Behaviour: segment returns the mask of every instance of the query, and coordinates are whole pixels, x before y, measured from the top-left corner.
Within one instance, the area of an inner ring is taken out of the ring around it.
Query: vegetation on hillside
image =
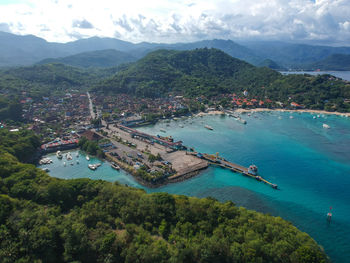
[[[282,102],[287,106],[292,102],[300,103],[307,108],[335,111],[350,112],[350,103],[345,103],[345,99],[350,99],[350,84],[329,75],[318,76],[302,75],[290,75],[286,76],[267,68],[258,68],[245,62],[233,58],[219,50],[206,48],[189,51],[178,51],[160,50],[152,53],[118,73],[111,78],[104,81],[93,90],[98,92],[127,93],[134,94],[138,96],[153,97],[166,96],[170,93],[180,94],[189,97],[197,97],[201,95],[209,98],[226,93],[242,94],[245,89],[249,92],[249,97],[263,100],[267,99]]]
[[[20,163],[10,152],[16,150],[0,147],[0,254],[1,262],[158,262],[328,262],[326,255],[309,236],[282,219],[236,207],[232,202],[221,203],[211,198],[200,199],[163,193],[147,194],[142,190],[102,181],[95,181],[87,179],[63,180],[49,177],[46,173],[32,165]],[[4,137],[0,134],[2,143]]]
[[[315,70],[315,69],[326,70],[345,71],[349,71],[350,69],[350,55],[342,54],[334,54],[320,61],[311,64],[307,66],[307,68]]]
[[[181,51],[159,50],[149,54],[146,57],[131,65],[126,69],[119,72],[113,77],[102,82],[95,90],[105,92],[121,92],[135,94],[139,96],[152,97],[163,96],[170,92],[180,93],[190,97],[202,95],[209,96],[214,96],[221,93],[225,93],[259,85],[266,85],[275,79],[281,74],[266,68],[257,68],[247,63],[231,57],[220,50],[203,48],[190,51]]]
[[[85,52],[65,57],[59,58],[50,58],[42,60],[37,64],[60,63],[77,67],[89,68],[90,67],[98,67],[105,68],[110,67],[117,66],[124,63],[128,63],[137,60],[132,55],[127,53],[111,49],[107,50],[100,50],[88,52]]]

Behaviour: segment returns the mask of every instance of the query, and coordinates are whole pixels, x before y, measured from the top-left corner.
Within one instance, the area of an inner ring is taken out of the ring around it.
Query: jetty
[[[278,188],[277,184],[273,184],[257,174],[257,169],[255,165],[252,165],[247,168],[238,164],[233,163],[224,159],[224,158],[220,157],[218,153],[215,155],[204,153],[192,152],[188,152],[188,154],[194,155],[198,157],[199,158],[206,160],[209,164],[219,166],[223,168],[228,169],[235,172],[240,173],[246,176],[250,177],[267,184],[271,186],[274,189],[278,189]]]

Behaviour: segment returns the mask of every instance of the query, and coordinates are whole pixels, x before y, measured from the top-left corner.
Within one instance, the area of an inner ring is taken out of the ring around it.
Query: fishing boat
[[[48,158],[42,158],[39,162],[39,164],[42,164],[40,165],[45,164],[51,164],[53,162],[52,159]]]
[[[323,124],[323,128],[328,129],[330,129],[330,126],[324,123]]]
[[[89,161],[90,159],[90,158],[87,154],[86,156],[86,160]]]
[[[213,128],[211,126],[207,125],[204,126],[204,127],[209,130],[213,130]]]
[[[63,157],[62,153],[60,152],[62,151],[58,151],[56,152],[56,156],[58,159],[62,159]]]
[[[160,131],[166,133],[166,130],[162,128],[161,127]]]

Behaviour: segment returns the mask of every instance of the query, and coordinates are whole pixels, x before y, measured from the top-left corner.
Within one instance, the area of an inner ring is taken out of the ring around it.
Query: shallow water
[[[259,168],[259,174],[273,183],[278,184],[280,190],[275,190],[265,184],[221,168],[211,167],[204,171],[200,175],[181,183],[171,184],[155,189],[142,188],[149,192],[164,191],[171,193],[202,197],[211,196],[221,201],[230,200],[241,206],[282,217],[290,221],[300,229],[308,233],[323,246],[334,262],[349,262],[350,252],[350,119],[338,116],[326,116],[314,119],[312,114],[305,113],[262,112],[241,116],[248,121],[247,125],[241,124],[230,117],[208,116],[180,121],[173,121],[167,127],[165,123],[159,123],[154,126],[139,128],[145,132],[158,135],[161,128],[167,130],[167,135],[171,135],[177,140],[182,140],[184,144],[201,152],[212,153],[219,152],[220,156],[239,164],[247,166],[254,162]],[[49,166],[52,176],[63,178],[81,177],[85,176],[94,179],[116,180],[132,186],[141,187],[132,177],[122,172],[118,172],[109,167],[107,163],[103,164],[97,171],[90,171],[85,163],[81,162],[82,169],[77,165],[64,167],[55,165],[60,162],[54,157],[55,164]],[[331,224],[326,223],[326,215],[331,205],[333,209],[333,218]],[[215,129],[211,131],[204,128],[205,123],[211,126]],[[326,130],[321,126],[325,122],[332,127]],[[181,129],[180,123],[186,127]],[[290,120],[290,114],[295,118]]]

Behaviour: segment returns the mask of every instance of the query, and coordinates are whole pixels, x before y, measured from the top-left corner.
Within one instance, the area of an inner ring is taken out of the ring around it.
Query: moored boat
[[[113,162],[111,165],[112,168],[116,170],[120,170],[120,166]]]
[[[86,156],[86,160],[89,161],[90,159],[90,158],[87,154]]]
[[[63,157],[62,153],[60,152],[62,151],[58,151],[56,152],[56,156],[58,159],[62,159]]]
[[[258,172],[258,169],[256,165],[250,165],[248,168],[248,173],[252,175],[255,175],[256,176]]]
[[[328,129],[330,129],[330,126],[324,123],[323,126],[323,128]]]
[[[209,130],[213,130],[213,128],[211,126],[207,125],[204,126],[204,127]]]

